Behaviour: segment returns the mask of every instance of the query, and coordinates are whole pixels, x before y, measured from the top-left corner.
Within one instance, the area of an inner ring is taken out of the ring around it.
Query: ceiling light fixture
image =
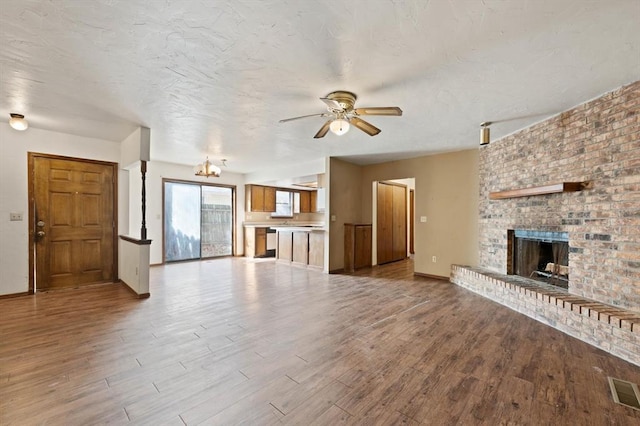
[[[15,113],[10,113],[10,117],[9,124],[12,128],[19,131],[23,131],[27,129],[28,127],[28,123],[26,119],[25,120],[24,115]]]
[[[330,129],[334,134],[338,135],[342,135],[348,132],[350,125],[348,121],[346,119],[342,118],[338,118],[334,120],[333,120],[330,125]]]
[[[202,176],[207,178],[212,177],[219,177],[221,174],[221,169],[209,161],[208,156],[206,160],[203,164],[198,164],[195,168],[195,176]]]
[[[489,126],[493,123],[488,121],[487,122],[483,122],[480,124],[481,128],[480,139],[480,144],[481,146],[486,145],[490,143],[490,128]]]

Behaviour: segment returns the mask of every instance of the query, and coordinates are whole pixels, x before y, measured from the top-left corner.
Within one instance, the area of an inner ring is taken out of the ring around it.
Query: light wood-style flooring
[[[413,277],[411,261],[403,261],[349,275],[329,275],[267,261],[254,262],[240,257],[176,264],[151,268],[151,299],[137,300],[121,283],[0,300],[0,425],[90,425],[94,424],[207,425],[330,425],[347,424],[370,425],[418,424],[433,425],[640,425],[640,412],[613,403],[606,379],[608,375],[640,383],[640,368],[445,281]]]

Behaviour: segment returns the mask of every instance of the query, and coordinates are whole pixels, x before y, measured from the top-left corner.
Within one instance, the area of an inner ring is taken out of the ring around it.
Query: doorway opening
[[[415,197],[414,199],[415,178],[407,178],[373,182],[373,212],[372,216],[374,225],[373,230],[373,263],[378,265],[405,259],[414,252],[414,241],[413,234],[415,230],[413,226]]]
[[[163,231],[164,239],[163,249],[165,262],[192,260],[234,255],[235,203],[235,187],[233,186],[171,180],[165,179],[163,183],[164,189],[163,195],[164,223]]]

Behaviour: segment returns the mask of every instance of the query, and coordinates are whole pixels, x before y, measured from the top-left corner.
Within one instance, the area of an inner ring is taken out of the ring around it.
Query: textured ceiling
[[[216,162],[228,158],[228,170],[245,173],[326,156],[340,156],[362,164],[393,160],[423,154],[477,147],[480,121],[500,121],[491,128],[493,139],[640,78],[640,0],[422,0],[280,1],[258,0],[197,1],[145,0],[0,0],[0,115],[5,122],[10,112],[24,113],[34,127],[120,141],[139,125],[152,128],[152,159],[194,165],[207,155]],[[373,138],[356,129],[340,137],[330,133],[323,139],[312,139],[325,120],[319,117],[279,124],[278,119],[326,111],[319,97],[338,89],[354,91],[359,97],[356,106],[401,106],[404,117],[369,117],[369,121],[383,130]]]

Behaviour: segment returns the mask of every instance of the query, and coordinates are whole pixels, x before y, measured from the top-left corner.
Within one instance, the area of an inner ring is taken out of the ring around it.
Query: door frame
[[[409,254],[411,255],[415,254],[414,244],[415,222],[415,189],[409,189]]]
[[[237,195],[237,186],[228,184],[213,183],[170,178],[162,178],[162,259],[161,264],[166,264],[165,257],[166,257],[165,248],[165,220],[164,216],[165,212],[165,183],[178,183],[205,186],[212,186],[232,189],[232,194],[232,237],[232,255],[220,256],[219,257],[233,257],[237,254],[236,239],[237,209],[236,199]],[[201,257],[197,259],[189,259],[176,261],[172,261],[169,263],[174,263],[194,261],[199,261],[216,258],[218,257],[210,257],[204,258]]]
[[[112,245],[113,249],[113,282],[118,282],[119,278],[118,273],[118,170],[118,163],[105,161],[88,159],[58,155],[33,152],[28,151],[28,219],[29,223],[28,227],[29,267],[29,281],[28,294],[35,294],[35,230],[36,226],[35,207],[35,158],[42,158],[52,160],[60,160],[71,161],[108,166],[113,169],[112,189],[113,193],[113,230],[114,228]]]
[[[372,246],[375,245],[376,249],[375,254],[376,260],[375,264],[380,265],[378,258],[378,242],[380,237],[378,231],[378,222],[377,224],[378,211],[377,207],[378,203],[378,185],[381,184],[403,188],[405,192],[405,214],[403,219],[405,228],[405,246],[404,250],[405,254],[404,259],[408,258],[408,246],[409,240],[408,231],[409,227],[408,220],[408,203],[409,195],[408,191],[410,190],[409,186],[403,183],[395,182],[391,180],[379,180],[377,181],[373,181],[374,185],[374,192],[375,196],[372,204],[376,206],[376,213],[375,217],[376,221],[375,232],[375,241],[372,237]],[[397,259],[389,262],[385,262],[385,264],[397,261],[402,259]],[[403,180],[407,178],[399,178]]]

